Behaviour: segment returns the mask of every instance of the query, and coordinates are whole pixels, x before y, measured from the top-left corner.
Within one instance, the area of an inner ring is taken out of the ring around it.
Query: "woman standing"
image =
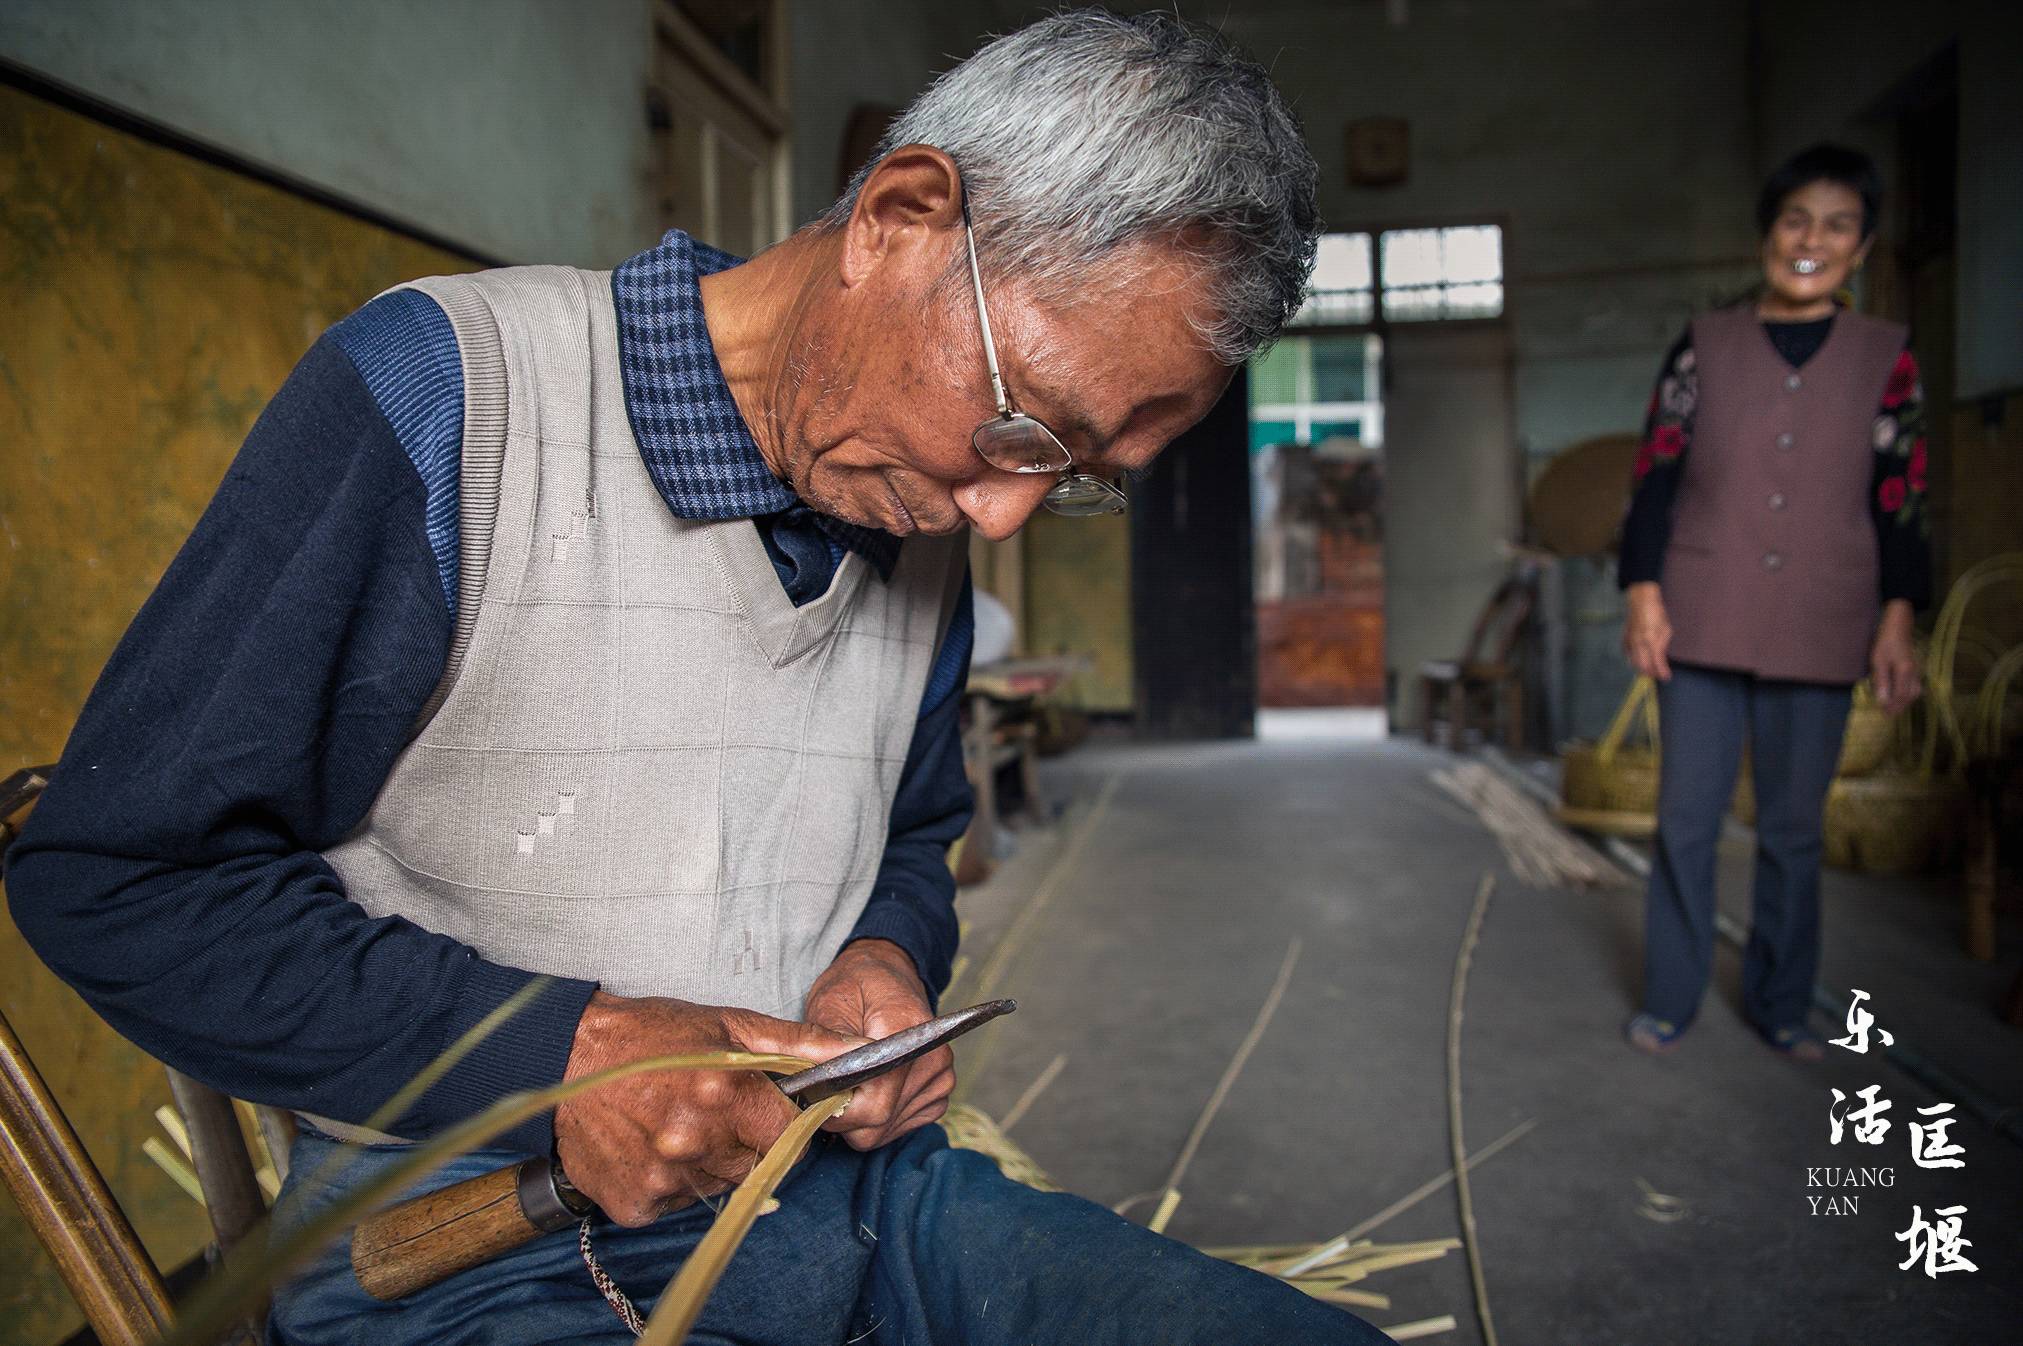
[[[1902,326],[1842,309],[1834,298],[1865,260],[1876,231],[1882,185],[1872,161],[1856,150],[1821,144],[1797,154],[1768,178],[1758,202],[1764,287],[1753,301],[1696,318],[1668,355],[1651,405],[1622,542],[1620,577],[1629,604],[1623,646],[1635,670],[1659,681],[1662,749],[1657,842],[1647,895],[1644,1008],[1625,1026],[1629,1042],[1648,1053],[1668,1051],[1694,1019],[1710,973],[1714,940],[1716,846],[1745,742],[1751,747],[1758,815],[1752,929],[1744,960],[1743,1013],[1770,1046],[1804,1061],[1823,1059],[1824,1045],[1806,1024],[1818,959],[1822,814],[1855,682],[1869,675],[1880,706],[1895,715],[1919,696],[1912,614],[1930,598],[1922,392]]]

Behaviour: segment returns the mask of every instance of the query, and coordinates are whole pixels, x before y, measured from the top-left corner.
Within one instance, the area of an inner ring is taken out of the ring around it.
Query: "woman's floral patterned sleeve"
[[[1884,602],[1903,598],[1919,609],[1929,605],[1931,593],[1925,404],[1918,366],[1908,347],[1900,353],[1890,375],[1873,428],[1874,465],[1871,507],[1879,544],[1881,598]]]
[[[1690,326],[1668,352],[1647,410],[1646,420],[1635,463],[1631,496],[1622,530],[1618,574],[1619,585],[1659,581],[1672,523],[1672,509],[1684,458],[1690,446],[1697,395],[1697,376]]]

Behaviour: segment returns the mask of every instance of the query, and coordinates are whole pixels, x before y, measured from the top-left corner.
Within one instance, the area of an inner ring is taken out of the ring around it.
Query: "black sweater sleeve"
[[[1660,581],[1672,524],[1672,512],[1685,456],[1690,449],[1697,398],[1696,365],[1689,326],[1666,354],[1649,406],[1635,463],[1631,497],[1622,528],[1618,572],[1619,585]]]
[[[350,357],[327,335],[306,356],[257,422],[202,519],[107,665],[77,723],[49,788],[8,857],[7,891],[15,921],[35,950],[117,1030],[160,1059],[235,1096],[360,1121],[475,1023],[532,980],[530,973],[485,962],[471,948],[397,918],[369,918],[320,855],[362,821],[443,668],[452,623],[426,531],[426,488]],[[473,1052],[391,1128],[403,1135],[425,1135],[513,1090],[559,1080],[590,983],[556,980]],[[545,1151],[551,1135],[546,1120],[516,1130],[508,1142]]]
[[[1932,597],[1924,397],[1918,366],[1908,347],[1898,355],[1876,417],[1873,441],[1875,452],[1870,497],[1872,518],[1877,531],[1882,601],[1905,600],[1916,610],[1929,606]]]

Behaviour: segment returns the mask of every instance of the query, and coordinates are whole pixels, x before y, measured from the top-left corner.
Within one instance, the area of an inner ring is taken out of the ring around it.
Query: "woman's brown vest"
[[[1699,389],[1690,449],[1685,458],[1662,575],[1662,594],[1674,632],[1669,656],[1676,661],[1749,672],[1763,677],[1845,684],[1864,678],[1879,611],[1878,542],[1870,508],[1874,425],[1886,382],[1906,337],[1901,325],[1846,311],[1839,313],[1818,353],[1795,371],[1774,347],[1748,304],[1707,314],[1691,326]]]

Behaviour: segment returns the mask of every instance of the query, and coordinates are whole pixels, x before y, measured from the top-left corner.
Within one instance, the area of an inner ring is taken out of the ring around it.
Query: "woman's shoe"
[[[1805,1025],[1791,1025],[1766,1033],[1764,1037],[1767,1044],[1774,1050],[1796,1061],[1806,1064],[1818,1064],[1825,1060],[1825,1042]]]
[[[1640,1012],[1625,1024],[1624,1035],[1629,1044],[1638,1050],[1653,1055],[1662,1055],[1672,1050],[1684,1033],[1684,1027],[1646,1012]]]

